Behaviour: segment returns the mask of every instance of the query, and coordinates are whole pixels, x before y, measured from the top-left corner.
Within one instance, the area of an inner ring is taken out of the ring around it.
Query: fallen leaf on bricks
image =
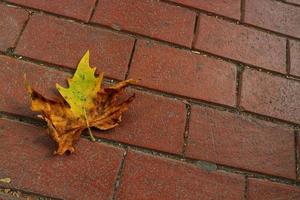
[[[31,110],[42,113],[40,117],[47,121],[50,136],[58,145],[58,149],[53,153],[61,155],[68,151],[71,153],[74,152],[74,144],[79,138],[83,130],[87,128],[89,132],[92,141],[96,141],[89,127],[94,127],[103,130],[111,129],[119,125],[123,113],[128,110],[128,104],[134,99],[134,95],[122,101],[118,98],[123,90],[130,84],[136,83],[136,81],[132,79],[120,82],[108,88],[101,88],[101,84],[103,79],[103,73],[98,76],[95,76],[95,68],[90,67],[89,62],[89,51],[87,51],[79,63],[76,71],[72,78],[73,79],[68,79],[69,88],[64,88],[57,84],[56,87],[63,98],[61,101],[54,101],[46,98],[30,87],[25,77],[25,84],[31,99]]]

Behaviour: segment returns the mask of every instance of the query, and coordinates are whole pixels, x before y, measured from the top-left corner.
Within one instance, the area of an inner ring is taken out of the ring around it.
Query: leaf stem
[[[96,140],[93,135],[91,130],[90,127],[87,116],[85,108],[84,109],[84,115],[86,123],[90,137],[91,141],[95,142]]]

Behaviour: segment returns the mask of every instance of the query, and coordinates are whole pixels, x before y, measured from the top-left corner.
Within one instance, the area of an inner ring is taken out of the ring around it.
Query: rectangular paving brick
[[[241,0],[221,0],[223,1],[217,0],[170,0],[171,1],[184,5],[198,9],[204,10],[210,12],[216,13],[220,15],[226,16],[231,18],[238,19],[240,18]]]
[[[137,33],[158,39],[187,46],[191,46],[192,41],[196,15],[195,13],[187,9],[167,4],[162,2],[150,0],[137,1],[135,0],[100,0],[94,15],[92,21],[98,23],[111,27],[118,30],[124,30]]]
[[[129,199],[137,199],[150,200],[154,199],[175,200],[181,200],[185,199],[192,200],[206,199],[217,200],[240,200],[244,199],[244,176],[222,172],[208,172],[189,164],[185,164],[178,161],[174,161],[146,154],[133,151],[129,151],[125,161],[125,167],[122,174],[121,185],[116,199],[120,200]]]
[[[145,93],[131,90],[137,93],[136,99],[130,106],[129,110],[123,117],[123,121],[120,126],[110,131],[101,132],[98,136],[135,145],[178,154],[182,151],[184,129],[185,125],[185,119],[186,113],[184,104],[176,100],[172,100],[163,97],[151,95]],[[29,83],[42,94],[53,99],[58,98],[59,95],[55,88],[55,83],[63,84],[70,75],[62,72],[53,70],[26,62],[17,60],[4,56],[0,56],[0,83],[2,90],[0,94],[0,110],[6,112],[34,117],[39,113],[30,112],[30,107],[29,98],[25,89],[23,81],[23,74],[26,73]]]
[[[39,1],[33,0],[7,0],[10,2],[25,6],[43,10],[49,12],[74,18],[86,21],[88,21],[92,13],[92,11],[95,5],[96,0],[62,0],[64,1],[58,0],[37,0]]]
[[[139,84],[147,87],[180,95],[214,102],[231,106],[235,106],[236,90],[236,66],[230,63],[229,63],[202,55],[198,55],[189,51],[179,49],[146,41],[138,41],[132,63],[130,73],[130,78],[141,79]]]
[[[277,32],[296,37],[300,38],[300,7],[295,6],[272,0],[245,0],[245,22],[251,24],[267,29]]]
[[[14,47],[17,39],[25,23],[28,18],[28,14],[25,10],[5,5],[5,4],[0,3],[0,50],[5,51],[10,47]]]
[[[183,143],[186,112],[184,104],[176,100],[171,100],[166,98],[132,90],[130,91],[136,93],[136,99],[132,103],[128,111],[124,115],[122,119],[122,123],[117,127],[107,132],[98,132],[97,136],[143,147],[177,154],[181,154]]]
[[[250,28],[212,17],[201,15],[199,19],[199,32],[195,44],[195,48],[228,58],[267,69],[280,72],[285,73],[286,69],[286,39]]]
[[[76,68],[79,61],[86,51],[89,49],[91,58],[91,65],[97,67],[98,71],[104,71],[107,76],[119,79],[124,79],[133,46],[134,39],[126,36],[114,33],[97,28],[88,26],[58,18],[45,15],[34,15],[30,20],[24,32],[16,49],[17,54],[20,54],[32,58],[72,68]]]
[[[300,41],[290,40],[290,60],[291,64],[290,69],[290,74],[297,76],[300,76]]]
[[[24,115],[31,117],[37,116],[37,113],[33,113],[30,109],[29,97],[25,88],[24,83],[24,74],[26,74],[29,84],[38,91],[44,95],[49,98],[55,99],[59,94],[55,88],[55,83],[66,85],[66,80],[70,75],[62,72],[53,70],[26,62],[14,59],[6,56],[0,55],[0,84],[1,88],[0,99],[0,110],[6,112]]]
[[[248,192],[248,200],[260,200],[258,199],[267,200],[299,200],[300,198],[300,188],[294,186],[277,183],[266,180],[252,178],[249,179]]]
[[[255,119],[224,111],[220,111],[210,108],[193,106],[191,110],[191,116],[188,143],[186,153],[188,157],[209,161],[226,165],[258,172],[291,178],[296,178],[295,169],[295,152],[294,135],[293,130],[268,122]]]
[[[241,106],[245,109],[249,111],[273,117],[284,120],[289,121],[296,123],[300,123],[300,82],[279,77],[264,73],[254,70],[246,69],[243,74],[242,82],[241,101]]]
[[[103,144],[97,143],[93,143],[85,139],[80,139],[76,146],[76,152],[71,155],[57,156],[51,155],[56,148],[54,143],[47,134],[46,129],[4,120],[0,120],[0,164],[1,168],[0,173],[0,177],[7,177],[11,178],[11,182],[9,186],[14,188],[48,196],[64,199],[111,199],[114,189],[114,184],[123,156],[124,150]]]

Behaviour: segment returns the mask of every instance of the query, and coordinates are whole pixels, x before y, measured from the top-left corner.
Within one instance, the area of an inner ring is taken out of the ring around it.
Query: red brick
[[[292,40],[290,40],[290,57],[291,67],[290,72],[291,74],[296,76],[300,76],[300,42]]]
[[[14,47],[18,36],[20,33],[24,24],[28,17],[28,15],[26,11],[21,9],[7,6],[3,4],[0,4],[0,50],[5,51],[10,47]]]
[[[116,29],[120,29],[138,33],[144,35],[163,40],[187,46],[191,46],[195,21],[195,13],[184,8],[174,6],[157,1],[149,0],[138,1],[134,0],[125,0],[121,1],[117,0],[103,0],[99,2],[94,15],[92,21],[98,23],[112,27]]]
[[[268,122],[242,116],[224,111],[219,111],[211,108],[192,106],[188,143],[186,153],[188,157],[204,160],[253,171],[291,178],[295,178],[295,160],[294,137],[293,130]]]
[[[184,104],[178,101],[156,96],[149,95],[141,92],[133,91],[137,93],[136,99],[132,104],[128,112],[124,114],[123,121],[120,126],[109,132],[101,132],[100,137],[107,138],[131,144],[174,153],[181,153],[182,147],[186,113]],[[50,98],[57,98],[58,94],[55,88],[55,83],[65,83],[66,78],[70,76],[69,74],[49,69],[23,61],[19,61],[5,56],[0,56],[0,84],[3,89],[0,95],[0,110],[11,113],[33,117],[38,114],[30,111],[30,105],[28,96],[23,85],[23,74],[26,73],[29,83],[42,94]]]
[[[227,0],[223,1],[217,0],[208,0],[210,1],[204,0],[170,0],[174,2],[175,2],[191,7],[198,9],[205,10],[209,12],[217,13],[217,14],[229,17],[236,19],[240,19],[240,14],[241,0]]]
[[[62,0],[64,1],[58,0],[51,0],[53,1],[45,0],[38,0],[40,1],[32,0],[9,0],[7,1],[15,3],[17,4],[26,6],[31,7],[36,9],[40,9],[45,11],[53,13],[70,17],[86,21],[90,20],[89,19],[95,4],[96,0]]]
[[[130,77],[135,78],[141,78],[140,85],[168,92],[190,97],[232,106],[235,106],[236,88],[236,66],[229,63],[204,56],[195,54],[189,51],[178,49],[145,41],[138,41],[132,63]]]
[[[130,107],[127,113],[124,114],[123,121],[119,126],[108,132],[101,132],[104,134],[99,134],[100,137],[111,139],[122,142],[135,145],[149,148],[172,153],[180,154],[182,150],[184,134],[185,120],[186,113],[184,104],[176,100],[172,100],[162,97],[139,92],[133,90],[136,94],[136,98]]]
[[[248,200],[299,200],[300,198],[300,188],[298,187],[277,183],[266,180],[263,180],[251,178],[249,179],[248,194]]]
[[[36,15],[31,18],[26,28],[16,49],[17,53],[25,56],[55,64],[61,65],[72,68],[76,68],[80,59],[89,48],[91,55],[91,65],[97,67],[99,71],[104,71],[105,75],[119,79],[123,79],[125,75],[133,46],[134,40],[126,36],[117,34],[100,29],[57,18],[44,15]]]
[[[1,168],[0,173],[0,177],[11,177],[10,187],[44,195],[65,199],[111,199],[114,189],[114,184],[124,151],[120,149],[103,144],[90,142],[82,138],[76,146],[77,151],[73,155],[57,156],[53,156],[52,153],[55,148],[54,142],[50,138],[44,128],[39,128],[10,121],[2,120],[0,122],[1,131],[0,136],[0,154],[1,158],[0,163]]]
[[[283,38],[240,25],[236,24],[212,17],[201,15],[199,24],[199,31],[195,46],[196,48],[218,55],[249,64],[280,72],[285,73],[286,69],[286,40]]]
[[[58,71],[53,70],[26,62],[17,60],[12,58],[1,55],[0,58],[0,84],[1,88],[0,99],[0,110],[3,111],[18,114],[24,115],[32,117],[37,114],[30,111],[30,105],[29,98],[24,85],[24,79],[23,77],[26,73],[27,79],[32,87],[36,89],[41,93],[46,96],[50,98],[54,98],[59,95],[55,88],[55,83],[63,84],[67,78],[71,76],[69,74]]]
[[[208,172],[194,166],[176,161],[170,160],[132,151],[129,151],[125,163],[125,168],[122,175],[121,184],[117,199],[141,199],[146,200],[150,199],[179,200],[187,199],[192,200],[204,199],[219,200],[231,200],[244,199],[243,195],[244,187],[244,178],[239,175],[222,172]]]
[[[249,111],[269,116],[296,123],[300,123],[300,82],[283,78],[260,72],[254,70],[246,69],[243,75],[242,85],[241,102],[241,106],[245,109]]]
[[[277,32],[300,38],[300,28],[299,24],[300,20],[300,7],[295,6],[286,4],[278,1],[268,0],[246,0],[245,5],[245,22],[251,24],[267,29]]]

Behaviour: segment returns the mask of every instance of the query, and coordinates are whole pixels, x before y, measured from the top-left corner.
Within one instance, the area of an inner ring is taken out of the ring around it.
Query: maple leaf
[[[134,99],[134,95],[123,101],[118,100],[118,97],[122,91],[130,84],[136,83],[136,80],[131,79],[117,83],[118,84],[105,88],[101,88],[101,84],[103,79],[103,73],[96,77],[95,74],[95,68],[91,68],[89,64],[89,51],[87,51],[80,61],[76,71],[72,78],[73,79],[68,79],[69,88],[64,88],[56,83],[56,87],[63,98],[62,101],[56,101],[46,98],[30,87],[25,79],[25,85],[31,99],[31,107],[32,111],[40,112],[41,116],[47,123],[50,135],[53,140],[57,142],[58,146],[57,150],[53,153],[61,155],[68,151],[71,153],[75,151],[74,144],[79,138],[83,130],[88,128],[90,136],[93,141],[95,140],[89,127],[94,127],[103,130],[107,130],[113,128],[118,125],[121,121],[122,114],[128,109],[128,104]]]

